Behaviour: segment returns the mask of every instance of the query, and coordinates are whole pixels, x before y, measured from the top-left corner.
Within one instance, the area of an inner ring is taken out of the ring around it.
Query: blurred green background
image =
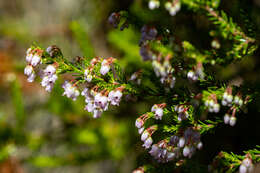
[[[146,66],[150,63],[142,63],[139,53],[138,43],[140,35],[139,30],[141,26],[131,27],[123,31],[116,30],[107,24],[107,19],[112,11],[128,10],[142,23],[151,23],[170,28],[181,38],[189,40],[199,48],[208,48],[212,40],[207,33],[209,24],[205,16],[192,14],[185,9],[175,18],[170,16],[164,11],[157,13],[147,9],[147,1],[117,0],[0,0],[0,163],[0,173],[79,173],[92,172],[99,173],[130,172],[144,162],[149,161],[150,157],[144,149],[134,126],[135,118],[150,109],[152,103],[156,103],[156,100],[143,100],[135,104],[131,102],[122,103],[119,109],[113,109],[107,112],[99,119],[93,119],[91,115],[83,110],[85,101],[81,98],[74,102],[62,96],[61,79],[56,85],[51,94],[45,92],[38,82],[28,83],[23,73],[26,49],[35,42],[44,47],[51,45],[56,45],[60,47],[65,57],[72,60],[77,56],[93,57],[97,56],[108,57],[112,56],[119,59],[119,63],[125,70],[127,74]],[[221,137],[226,141],[225,147],[222,142],[213,143],[214,147],[207,147],[202,155],[205,160],[214,156],[223,147],[230,150],[241,151],[241,147],[254,147],[255,141],[251,136],[239,135],[252,131],[259,132],[259,128],[252,126],[248,129],[250,122],[259,122],[259,116],[248,119],[246,124],[233,129],[222,137],[226,127],[214,136]],[[250,57],[237,64],[231,64],[230,68],[218,69],[221,78],[227,80],[233,78],[240,80],[245,80],[246,85],[252,83],[259,88],[260,84],[259,75],[259,50],[255,57]],[[244,6],[250,11],[249,15],[259,27],[260,22],[259,1],[242,1],[238,4],[236,0],[222,2],[221,8],[228,9],[228,13],[237,20],[240,7]],[[251,113],[259,113],[259,98],[251,107]],[[203,140],[214,140],[210,135]],[[212,151],[211,155],[207,155],[208,150]],[[237,123],[243,122],[244,117]],[[232,133],[237,134],[231,138]]]

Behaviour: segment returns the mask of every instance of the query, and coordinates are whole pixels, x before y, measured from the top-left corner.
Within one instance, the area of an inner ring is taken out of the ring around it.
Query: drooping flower
[[[71,82],[65,81],[63,85],[62,86],[63,90],[64,89],[63,97],[65,95],[69,98],[70,98],[74,101],[76,100],[80,93],[77,88],[70,83]]]

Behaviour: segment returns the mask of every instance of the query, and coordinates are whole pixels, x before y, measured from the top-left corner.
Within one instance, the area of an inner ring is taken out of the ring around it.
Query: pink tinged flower
[[[30,74],[27,79],[28,82],[33,82],[36,76],[36,74],[34,72]]]
[[[41,84],[43,87],[47,86],[49,81],[49,77],[47,76],[46,76],[42,79]]]
[[[36,66],[40,63],[41,59],[41,57],[37,54],[36,54],[32,57],[31,64],[32,66]]]
[[[33,56],[32,54],[27,54],[26,57],[26,61],[27,63],[31,63]]]
[[[158,108],[155,112],[155,119],[160,119],[161,121],[163,114],[163,109],[162,108]]]
[[[107,110],[108,106],[108,98],[107,97],[102,95],[103,94],[98,93],[95,97],[94,99],[95,107],[100,108],[104,110]]]
[[[183,150],[183,155],[184,157],[188,157],[190,155],[191,151],[190,152],[190,147],[186,146],[185,146]]]
[[[24,70],[24,74],[28,76],[30,76],[34,71],[32,66],[31,65],[27,65]]]
[[[56,69],[53,65],[49,65],[45,68],[44,73],[45,75],[49,75],[50,76],[56,73]]]
[[[45,86],[45,90],[49,92],[51,92],[51,91],[53,87],[55,82],[58,78],[56,74],[55,74],[51,76],[45,76],[42,81],[41,84],[44,88]]]
[[[141,118],[137,118],[135,124],[135,125],[138,129],[142,127],[143,127],[144,123],[144,122]]]
[[[142,133],[141,138],[141,140],[144,141],[150,136],[149,132],[146,130]]]
[[[100,71],[100,72],[102,75],[106,75],[109,71],[110,70],[110,66],[108,65],[102,65]]]
[[[110,101],[111,105],[117,105],[118,106],[121,100],[122,95],[123,95],[121,91],[117,90],[115,91],[110,91],[109,95],[108,96],[108,100]]]
[[[222,100],[222,102],[221,102],[223,106],[227,106],[229,104],[225,101],[227,100]]]
[[[213,111],[216,113],[218,113],[220,109],[220,105],[218,104],[214,104],[213,107]]]
[[[242,164],[246,166],[247,168],[251,166],[252,164],[252,160],[248,158],[245,158],[242,162]]]
[[[230,120],[230,118],[229,114],[225,114],[224,117],[224,122],[225,124],[229,124]]]
[[[71,86],[73,85],[67,81],[66,80],[62,87],[64,88],[64,91],[63,95],[65,95],[69,98],[70,98],[74,101],[76,100],[80,93],[79,92],[75,86]]]
[[[179,140],[178,147],[182,148],[182,146],[183,148],[185,144],[185,140],[184,137],[181,137]]]
[[[202,141],[201,143],[200,141],[197,145],[197,147],[200,151],[202,149],[203,145]]]
[[[193,71],[189,71],[187,74],[187,77],[190,79],[192,79],[195,74]]]
[[[236,122],[236,117],[232,116],[230,119],[229,125],[230,124],[231,126],[235,126]]]
[[[247,173],[247,167],[243,164],[241,164],[239,168],[239,173]]]
[[[144,130],[144,127],[140,128],[138,130],[139,135],[140,134],[142,134]]]
[[[110,68],[110,59],[106,60],[108,59],[104,59],[101,64],[100,74],[101,73],[103,75],[105,75],[109,72]]]
[[[90,102],[85,106],[85,110],[87,110],[89,112],[93,112],[94,110],[94,104]]]
[[[143,147],[147,148],[146,149],[150,148],[153,142],[152,138],[150,137],[148,137],[145,141],[143,145]]]
[[[93,114],[93,118],[100,118],[102,113],[102,111],[98,109],[94,109]]]

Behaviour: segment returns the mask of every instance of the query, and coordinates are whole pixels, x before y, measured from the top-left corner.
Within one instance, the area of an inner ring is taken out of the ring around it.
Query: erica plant
[[[45,49],[35,45],[31,46],[27,51],[26,59],[27,65],[23,71],[28,77],[28,82],[32,82],[39,77],[41,85],[50,93],[57,79],[64,74],[71,73],[70,78],[61,86],[64,90],[63,95],[75,101],[79,97],[84,97],[86,105],[84,109],[92,114],[94,118],[100,118],[103,112],[108,110],[112,106],[120,106],[120,102],[128,102],[130,97],[136,97],[137,104],[139,99],[150,98],[157,100],[149,110],[141,115],[131,115],[137,117],[135,124],[141,139],[144,148],[153,160],[138,168],[133,172],[159,172],[154,161],[164,164],[169,163],[174,166],[170,168],[179,170],[198,152],[208,143],[201,138],[206,134],[215,130],[222,125],[231,128],[246,114],[248,105],[257,96],[255,91],[242,83],[220,79],[215,72],[221,67],[226,67],[231,64],[240,61],[249,56],[253,55],[258,47],[257,39],[248,35],[224,11],[219,9],[220,0],[149,0],[142,1],[144,12],[152,10],[154,15],[167,13],[168,18],[179,18],[178,13],[188,13],[202,16],[207,19],[210,26],[208,30],[209,36],[213,38],[209,46],[198,48],[187,39],[175,34],[174,30],[168,29],[168,25],[140,22],[137,17],[126,11],[113,12],[108,18],[108,22],[115,28],[125,30],[132,28],[139,29],[140,39],[138,44],[140,57],[149,67],[134,71],[129,75],[117,64],[118,59],[114,57],[78,57],[72,62],[68,61],[57,46],[51,46]],[[256,163],[260,161],[260,147],[256,145],[256,148],[244,152],[244,156],[222,151],[213,159],[206,170],[212,172],[234,172],[238,171],[241,173],[252,172]],[[142,82],[148,80],[155,84],[152,88]]]

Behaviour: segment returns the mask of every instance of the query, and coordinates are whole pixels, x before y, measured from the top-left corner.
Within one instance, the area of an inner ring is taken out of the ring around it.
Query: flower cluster
[[[175,0],[172,2],[167,1],[165,4],[165,8],[168,12],[169,10],[169,12],[171,16],[175,16],[178,11],[180,11],[181,7],[181,3],[180,0]]]
[[[155,119],[156,119],[159,120],[157,119],[161,120],[163,115],[163,108],[167,105],[164,103],[160,104],[156,104],[152,106],[151,111],[152,112],[155,114]]]
[[[153,60],[152,64],[156,75],[158,77],[160,77],[160,82],[166,86],[170,88],[173,88],[175,84],[176,78],[173,76],[174,68],[173,69],[170,63],[170,59],[172,57],[169,55],[164,58],[161,58],[160,55],[157,59]]]
[[[222,105],[225,106],[230,106],[228,107],[232,106],[233,97],[232,92],[232,88],[230,87],[228,87],[224,93],[223,96],[222,101]]]
[[[179,136],[175,135],[170,138],[170,140],[166,140],[166,139],[161,141],[156,144],[153,144],[151,149],[149,153],[159,162],[168,162],[174,159],[177,159],[181,157],[186,157],[191,158],[194,153],[195,153],[196,149],[201,149],[202,147],[202,143],[200,140],[200,134],[198,131],[194,130],[190,127],[184,131],[184,132],[183,136]]]
[[[253,172],[253,167],[254,169],[251,158],[248,156],[242,161],[242,162],[239,168],[239,173],[248,173]]]
[[[223,120],[224,118],[224,123],[227,124],[231,125],[229,126],[234,126],[236,123],[236,117],[234,116],[232,116],[227,113],[225,114]]]
[[[211,112],[218,113],[220,109],[220,105],[218,104],[217,99],[215,94],[212,94],[209,99],[206,100],[205,103],[204,103],[210,113]]]
[[[49,65],[44,69],[43,73],[44,75],[42,80],[41,83],[42,86],[46,88],[44,89],[49,92],[51,92],[52,89],[56,80],[58,79],[58,76],[56,74],[56,67],[53,65]]]
[[[97,87],[91,88],[93,89],[86,88],[82,91],[81,95],[85,97],[86,107],[85,105],[85,110],[87,110],[89,112],[93,113],[93,117],[96,118],[102,117],[101,116],[102,112],[107,110],[109,105],[109,104],[119,106],[119,104],[123,95],[122,92],[124,88],[123,87],[119,87],[114,90],[110,91],[109,93],[104,91],[102,92],[97,92]]]
[[[148,8],[152,10],[160,7],[160,1],[158,0],[150,0],[148,6],[150,7]]]
[[[184,105],[178,105],[174,107],[174,108],[178,115],[178,121],[186,120],[189,116],[189,115],[188,111],[189,107]]]
[[[67,97],[72,99],[74,102],[80,94],[80,93],[76,86],[71,83],[72,82],[65,81],[63,85],[62,86],[62,87],[64,90],[63,96],[67,96]]]
[[[146,147],[144,148],[149,149],[151,146],[153,142],[153,141],[152,137],[151,137],[154,132],[158,129],[158,126],[156,125],[152,125],[154,126],[151,126],[143,131],[141,135],[141,140],[144,142],[143,147]]]
[[[40,64],[41,64],[41,59],[43,51],[40,49],[35,49],[29,48],[26,53],[26,62],[28,63],[24,70],[24,74],[27,76],[28,76],[27,81],[29,82],[33,82],[36,76],[35,68]]]

